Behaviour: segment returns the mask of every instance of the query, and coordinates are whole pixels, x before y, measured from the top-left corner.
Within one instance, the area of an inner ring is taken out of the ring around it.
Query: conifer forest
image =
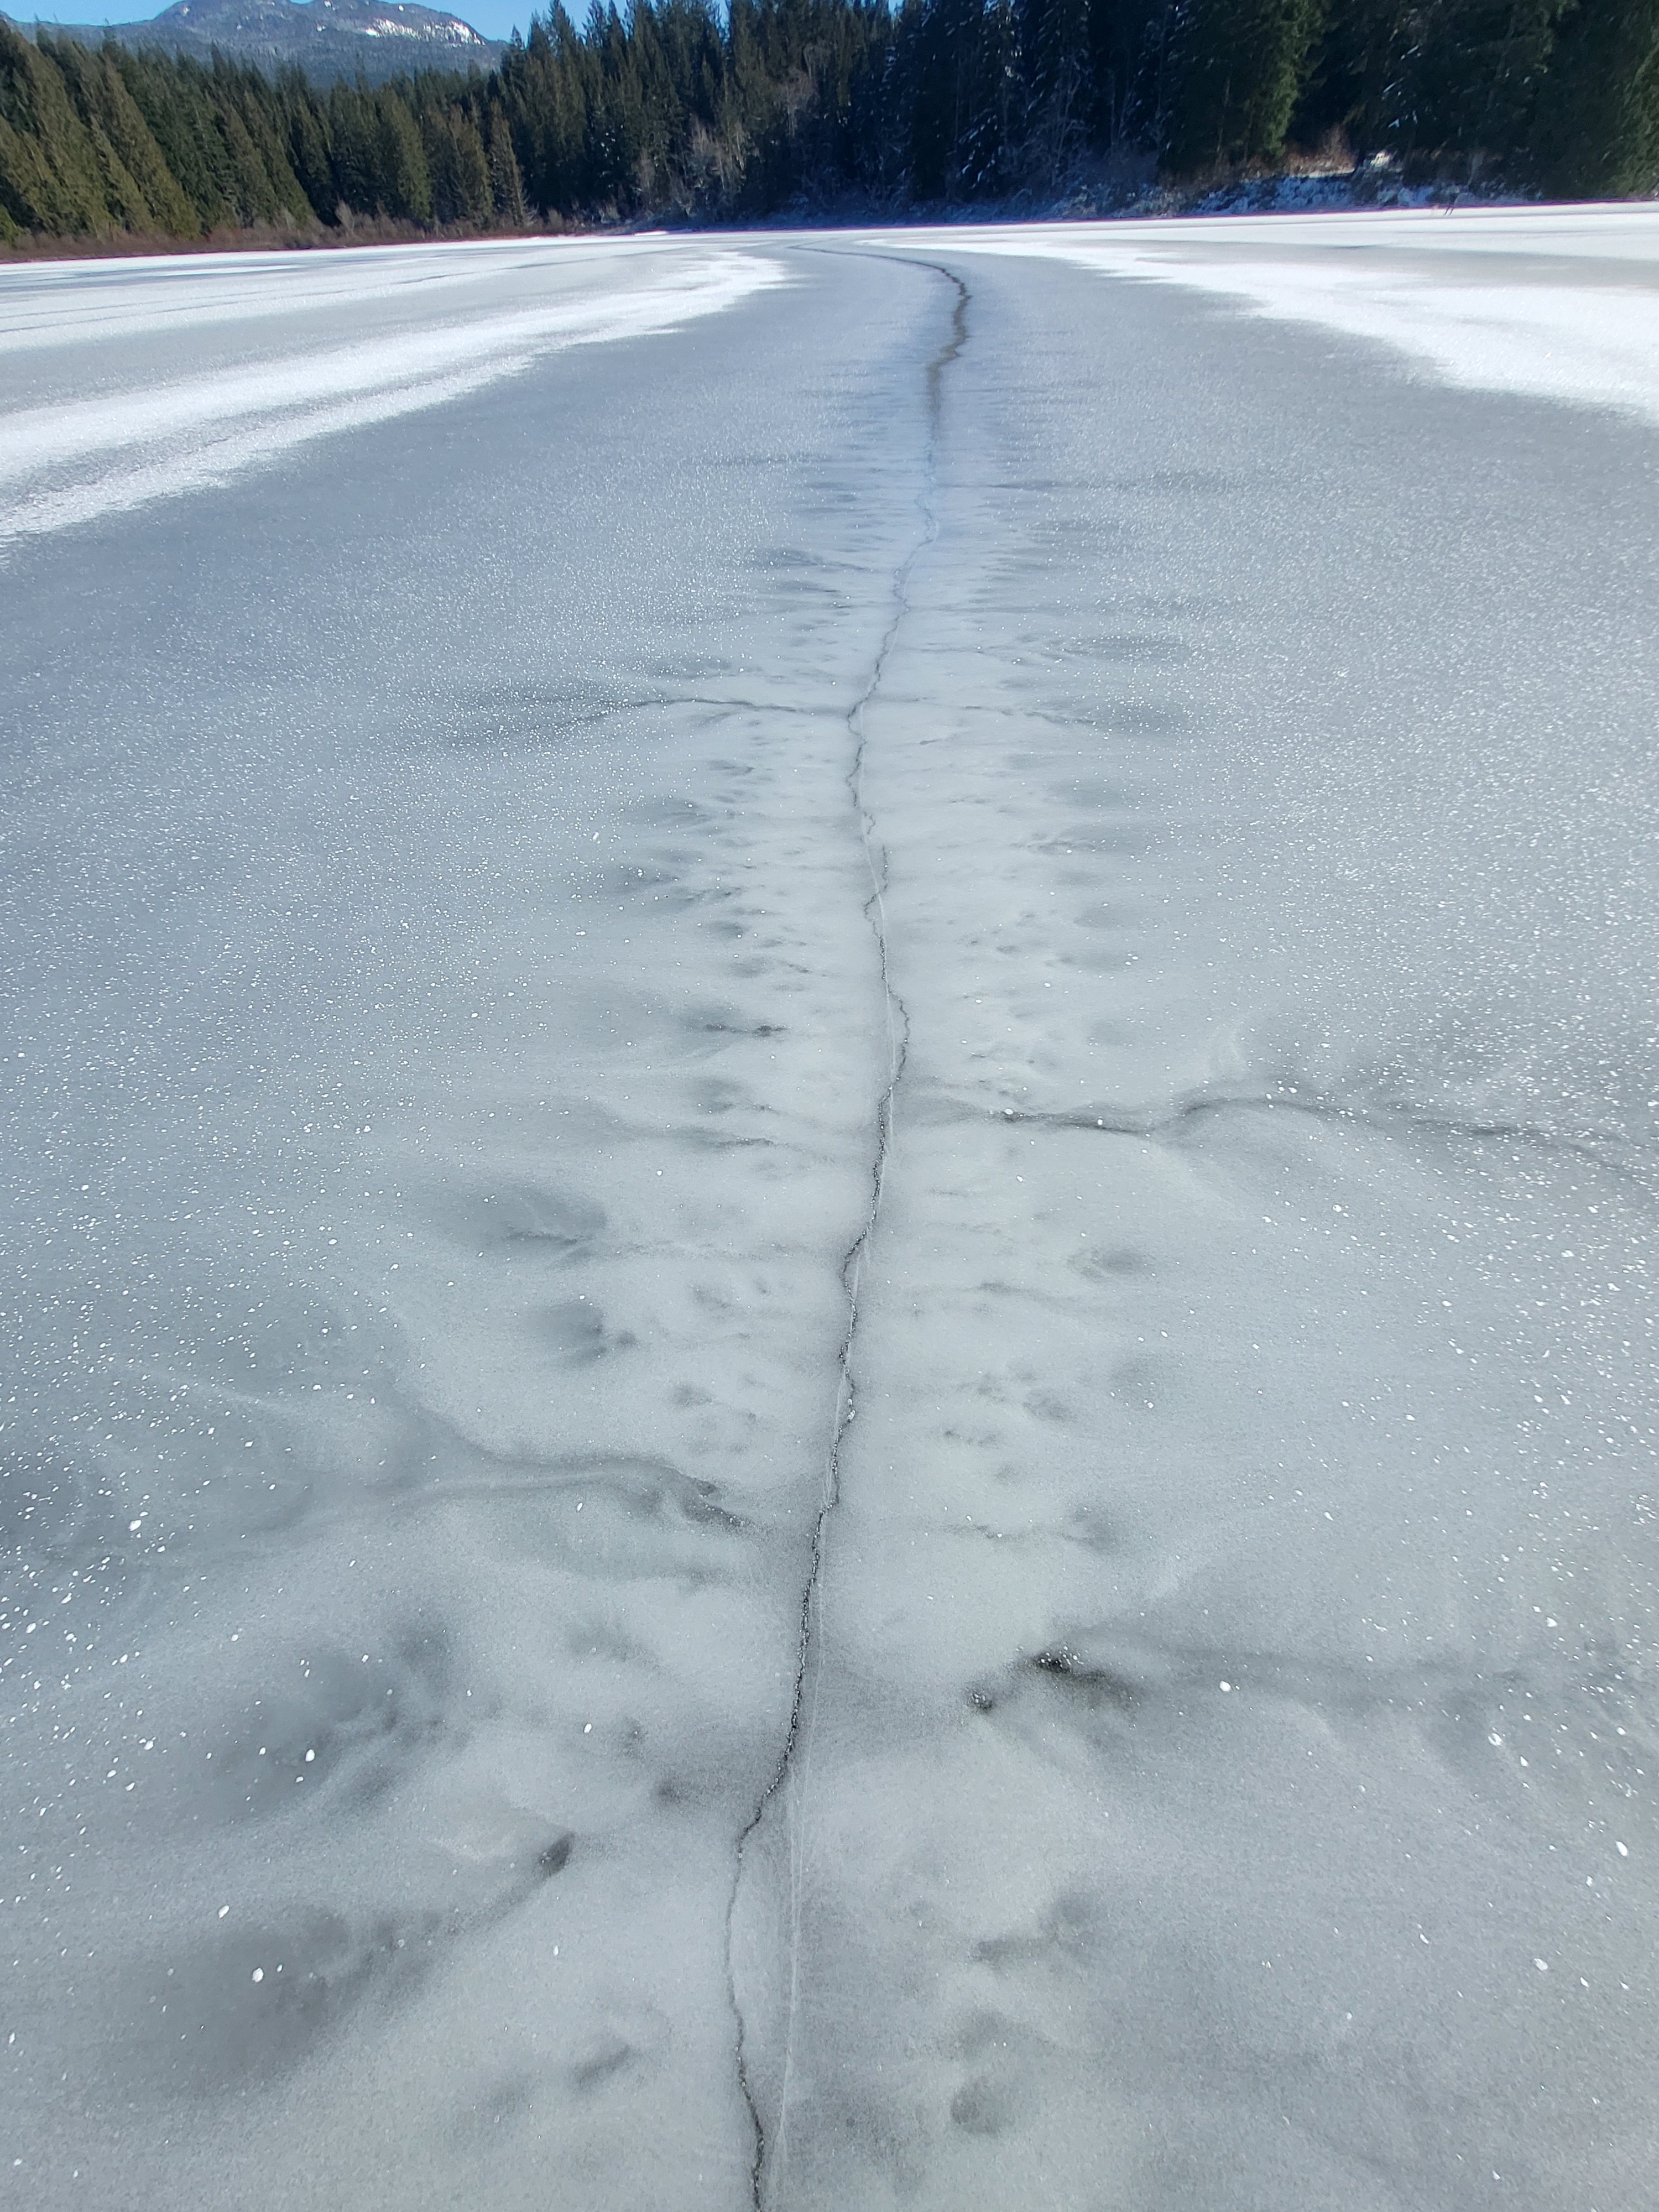
[[[441,234],[617,222],[736,222],[846,210],[1051,207],[1078,192],[1127,198],[1163,183],[1261,175],[1298,155],[1363,164],[1381,178],[1583,198],[1648,194],[1659,180],[1659,0],[635,0],[623,11],[595,3],[580,28],[556,3],[491,75],[422,73],[373,88],[106,42],[96,51],[42,27],[33,40],[0,22],[0,246],[25,238],[191,240],[248,230],[320,237],[359,228]]]

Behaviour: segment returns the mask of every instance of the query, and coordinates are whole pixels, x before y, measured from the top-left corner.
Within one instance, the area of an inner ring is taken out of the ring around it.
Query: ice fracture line
[[[909,1018],[892,980],[886,916],[887,856],[866,799],[866,713],[880,688],[896,638],[909,611],[908,586],[915,565],[939,534],[936,509],[937,458],[945,374],[965,346],[969,291],[959,277],[939,264],[919,264],[954,287],[957,295],[946,340],[928,361],[926,372],[926,429],[921,484],[916,501],[921,524],[915,542],[893,574],[891,617],[878,647],[866,684],[845,718],[854,751],[846,781],[871,887],[864,908],[876,945],[888,1051],[886,1078],[877,1108],[868,1205],[861,1224],[841,1265],[846,1305],[834,1419],[799,1610],[796,1660],[787,1727],[777,1763],[738,1842],[727,1929],[727,1968],[738,2028],[737,2070],[754,2138],[750,2189],[755,2212],[763,2212],[768,2193],[776,2203],[785,2165],[785,2144],[799,1987],[805,1784],[816,1717],[817,1679],[812,1664],[822,1625],[822,1580],[830,1521],[839,1499],[842,1449],[857,1411],[854,1358],[863,1271],[878,1225],[892,1140],[896,1101],[906,1060]],[[769,2146],[749,2067],[744,2019],[732,1973],[731,1938],[747,1849],[775,1802],[781,1798],[788,1822],[789,1908],[789,1982],[775,2136]]]

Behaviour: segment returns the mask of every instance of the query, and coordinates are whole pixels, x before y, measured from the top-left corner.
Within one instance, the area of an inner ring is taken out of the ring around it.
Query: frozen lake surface
[[[488,245],[0,270],[0,838],[5,1967],[0,2185],[29,2208],[1030,2212],[1648,2212],[1659,2112],[1659,1483],[1653,1335],[1659,1249],[1658,215],[1581,210]]]

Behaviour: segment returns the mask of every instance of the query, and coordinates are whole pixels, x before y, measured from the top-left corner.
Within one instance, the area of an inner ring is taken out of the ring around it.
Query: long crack
[[[1173,1143],[1213,1116],[1274,1111],[1385,1132],[1420,1131],[1445,1139],[1493,1142],[1576,1157],[1628,1183],[1647,1196],[1653,1194],[1653,1165],[1648,1147],[1617,1132],[1591,1129],[1571,1131],[1515,1118],[1457,1115],[1397,1097],[1348,1103],[1303,1090],[1261,1088],[1206,1088],[1153,1106],[1136,1108],[1103,1103],[1051,1110],[1008,1106],[988,1109],[975,1103],[957,1102],[963,1119],[996,1118],[1011,1126],[1091,1132]]]
[[[845,1295],[845,1325],[839,1349],[836,1399],[821,1500],[813,1526],[807,1573],[802,1590],[791,1705],[784,1741],[772,1774],[738,1841],[732,1889],[726,1919],[726,1966],[730,1996],[737,2024],[737,2073],[753,2134],[750,2194],[754,2212],[763,2212],[769,2160],[775,2174],[781,2173],[799,1989],[800,1892],[799,1838],[792,1836],[790,1975],[775,2140],[769,2145],[750,2070],[745,2021],[732,1971],[732,1929],[748,1847],[775,1801],[801,1771],[813,1737],[818,1680],[811,1667],[830,1524],[840,1498],[842,1450],[857,1411],[854,1352],[860,1317],[862,1277],[878,1222],[893,1136],[896,1100],[906,1063],[909,1027],[908,1012],[892,979],[885,905],[889,862],[865,794],[868,708],[881,686],[897,635],[910,610],[908,586],[915,564],[937,538],[937,457],[945,374],[965,346],[970,293],[959,277],[939,264],[917,263],[951,283],[957,294],[948,335],[926,369],[926,430],[922,482],[916,501],[921,525],[916,541],[893,574],[893,613],[873,659],[867,683],[845,718],[854,749],[847,781],[871,886],[863,910],[875,941],[888,1046],[887,1077],[878,1104],[868,1201],[862,1224],[842,1258],[840,1273]]]

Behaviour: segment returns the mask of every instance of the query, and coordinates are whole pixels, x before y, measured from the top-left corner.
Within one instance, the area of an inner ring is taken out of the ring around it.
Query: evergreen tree
[[[1320,0],[1189,0],[1175,37],[1175,88],[1161,151],[1176,173],[1189,173],[1230,163],[1273,161],[1282,154],[1319,21]]]
[[[1087,146],[1097,108],[1093,81],[1093,54],[1087,0],[1016,0],[1016,15],[1025,85],[1025,166],[1033,180],[1051,187],[1065,185]]]
[[[76,111],[95,143],[102,149],[111,205],[121,213],[127,228],[187,236],[196,227],[194,212],[120,75],[112,45],[95,53],[70,40],[54,39],[42,44],[63,78]]]
[[[205,232],[235,222],[230,160],[211,105],[205,73],[195,62],[177,61],[154,49],[120,50],[115,62],[131,95],[194,213],[196,230]]]
[[[317,88],[293,68],[275,76],[217,58],[208,65],[155,48],[89,47],[49,30],[33,41],[0,18],[0,246],[29,234],[102,239],[125,232],[189,238],[257,227],[301,236],[366,220],[461,231],[663,215],[729,219],[857,198],[891,204],[1051,198],[1104,157],[1162,163],[1176,175],[1273,160],[1340,131],[1360,150],[1394,148],[1418,176],[1492,174],[1565,194],[1651,192],[1659,183],[1659,0],[736,0],[594,1],[580,31],[556,0],[489,76],[423,73],[371,89],[362,82]]]
[[[497,221],[508,230],[523,230],[527,221],[522,178],[504,111],[499,104],[492,103],[489,108],[487,175],[486,181],[489,200]]]
[[[1403,16],[1406,47],[1397,94],[1396,137],[1407,161],[1426,170],[1452,169],[1470,177],[1485,166],[1503,167],[1505,155],[1516,143],[1547,70],[1564,0],[1424,0]]]
[[[924,203],[955,197],[960,179],[960,152],[973,131],[980,30],[983,12],[981,0],[912,0],[900,21],[901,55],[913,86],[908,118],[908,179],[911,196]]]
[[[1092,143],[1108,152],[1152,151],[1163,143],[1167,63],[1175,22],[1174,0],[1089,0],[1088,24],[1093,97],[1090,126]]]
[[[277,80],[282,136],[287,160],[318,222],[325,223],[333,221],[337,200],[326,128],[326,112],[298,69],[283,71]]]
[[[66,235],[108,235],[125,226],[122,205],[143,207],[142,193],[118,164],[106,140],[100,145],[76,112],[67,86],[48,46],[34,45],[0,21],[0,201],[20,228]]]
[[[1559,27],[1550,70],[1540,88],[1533,137],[1535,172],[1547,191],[1567,198],[1648,196],[1659,190],[1659,0],[1579,0]]]
[[[1310,60],[1290,131],[1297,143],[1313,147],[1340,133],[1359,153],[1376,152],[1392,146],[1398,120],[1396,93],[1403,74],[1408,35],[1402,11],[1395,0],[1330,0]]]
[[[422,226],[434,219],[432,183],[421,134],[401,87],[392,86],[369,95],[374,116],[371,143],[377,189],[376,211]]]
[[[430,183],[432,216],[437,225],[489,228],[495,215],[489,170],[477,128],[469,110],[445,106],[430,106],[419,117],[422,143]]]

